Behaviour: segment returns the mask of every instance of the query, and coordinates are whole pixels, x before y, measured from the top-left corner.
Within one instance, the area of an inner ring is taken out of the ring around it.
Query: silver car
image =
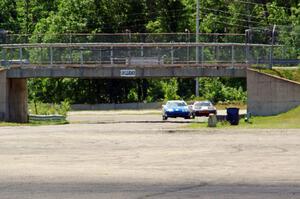
[[[209,114],[214,114],[216,115],[217,114],[217,110],[215,106],[209,101],[197,101],[193,103],[190,107],[190,109],[191,109],[194,116],[207,116],[208,118]]]

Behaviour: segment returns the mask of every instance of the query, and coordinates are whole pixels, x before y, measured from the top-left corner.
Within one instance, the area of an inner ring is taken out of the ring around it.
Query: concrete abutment
[[[300,83],[296,82],[260,72],[252,69],[248,69],[247,74],[247,91],[248,99],[247,103],[248,107],[248,111],[253,115],[260,116],[268,116],[275,115],[286,112],[300,105]]]
[[[28,103],[27,79],[25,78],[17,78],[15,79],[11,78],[7,78],[6,74],[7,70],[1,70],[0,73],[0,121],[14,122],[19,123],[27,123],[28,121]]]

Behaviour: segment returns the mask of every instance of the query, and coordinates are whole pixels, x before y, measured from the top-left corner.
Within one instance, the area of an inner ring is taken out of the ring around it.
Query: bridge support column
[[[2,70],[1,72],[0,70],[0,121],[14,122],[19,123],[27,123],[28,121],[28,115],[27,94],[27,79],[21,78],[15,79],[11,79],[6,77],[6,70]]]
[[[8,100],[7,85],[6,70],[1,70],[0,68],[0,121],[6,121],[8,118]]]
[[[28,122],[28,104],[27,100],[28,96],[27,85],[27,79],[25,78],[21,78],[19,79],[9,79],[8,82],[8,113],[9,111],[8,120],[9,122],[26,123]]]

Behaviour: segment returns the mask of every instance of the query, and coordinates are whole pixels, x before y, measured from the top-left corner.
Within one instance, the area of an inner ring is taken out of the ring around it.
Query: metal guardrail
[[[196,65],[208,66],[211,64],[217,64],[227,66],[237,66],[237,65],[253,63],[268,66],[272,45],[260,44],[230,43],[200,43],[178,42],[176,43],[35,43],[13,44],[1,44],[0,47],[2,56],[1,65],[6,67],[15,66],[29,67],[32,66],[83,66],[128,66],[141,66],[145,67],[150,66],[177,66]],[[196,56],[196,49],[199,48],[199,56],[197,60]],[[272,48],[280,48],[283,46],[276,45]],[[256,60],[265,60],[265,62],[258,61]]]

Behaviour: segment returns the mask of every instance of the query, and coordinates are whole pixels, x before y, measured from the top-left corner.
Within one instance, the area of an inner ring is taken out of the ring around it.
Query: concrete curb
[[[65,116],[59,115],[29,115],[29,119],[35,121],[40,121],[55,120],[65,120],[66,118]]]
[[[71,110],[75,111],[88,110],[145,110],[158,109],[162,107],[163,102],[154,102],[148,103],[139,102],[135,103],[127,103],[117,104],[113,103],[109,104],[110,103],[100,104],[72,104],[71,106]]]

